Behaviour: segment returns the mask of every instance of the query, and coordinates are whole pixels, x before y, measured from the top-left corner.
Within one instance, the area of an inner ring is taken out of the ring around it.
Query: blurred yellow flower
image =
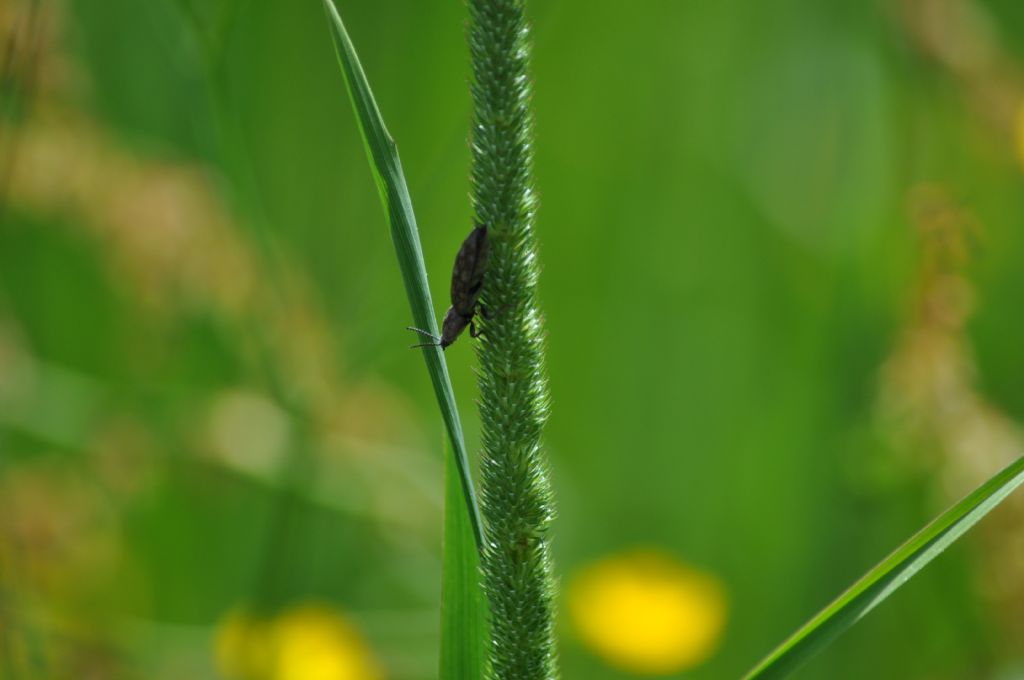
[[[694,666],[706,660],[717,648],[726,621],[727,607],[723,586],[715,577],[686,566],[668,555],[656,550],[641,550],[606,558],[586,568],[571,580],[567,593],[571,622],[581,640],[609,663],[631,672],[656,675],[674,673]]]
[[[216,656],[218,667],[223,675],[234,680],[381,680],[384,675],[358,630],[340,615],[324,606],[308,604],[288,610],[273,618],[262,619],[240,610],[230,613],[219,626],[216,641]]]
[[[359,632],[349,623],[328,609],[314,605],[310,605],[289,611],[277,621],[275,627],[276,662],[274,666],[273,680],[376,680],[382,676]]]

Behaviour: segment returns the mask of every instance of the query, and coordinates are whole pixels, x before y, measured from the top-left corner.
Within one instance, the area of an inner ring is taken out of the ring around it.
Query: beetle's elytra
[[[412,347],[438,346],[444,349],[456,341],[468,324],[472,338],[479,335],[473,320],[477,309],[486,270],[490,247],[488,239],[488,229],[486,225],[477,225],[462,243],[456,256],[452,274],[451,289],[451,304],[444,318],[440,338],[415,326],[406,328],[431,338],[434,342],[418,344]]]

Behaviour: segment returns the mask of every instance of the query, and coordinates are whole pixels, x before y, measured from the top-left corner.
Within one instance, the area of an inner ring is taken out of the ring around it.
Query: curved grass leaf
[[[351,99],[378,190],[385,209],[415,325],[438,335],[414,212],[396,146],[385,125],[356,53],[333,0],[323,0],[342,73]],[[483,545],[482,526],[467,457],[461,425],[443,352],[439,347],[427,347],[422,350],[452,446],[464,499],[477,548]]]
[[[955,541],[1024,482],[1024,458],[1020,458],[956,504],[925,527],[855,583],[845,592],[786,640],[745,676],[745,680],[779,678],[787,676],[889,596]]]
[[[440,679],[458,680],[483,677],[486,617],[479,579],[479,552],[483,544],[482,526],[465,448],[460,421],[443,353],[439,347],[426,347],[423,353],[452,447],[452,456],[445,459],[445,530],[443,568]],[[386,128],[344,24],[332,0],[323,0],[340,65],[371,165],[376,184],[386,211],[415,325],[438,335],[415,218],[396,146]]]

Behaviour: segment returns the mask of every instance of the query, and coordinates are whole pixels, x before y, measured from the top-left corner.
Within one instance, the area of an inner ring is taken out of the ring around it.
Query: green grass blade
[[[955,541],[1024,482],[1024,457],[1003,470],[930,523],[864,576],[778,647],[745,676],[746,680],[776,678],[787,676],[888,597]]]
[[[441,650],[439,680],[460,680],[485,677],[484,669],[487,637],[485,607],[480,581],[480,555],[471,539],[470,519],[462,499],[461,487],[451,465],[445,465],[445,544],[443,562]]]
[[[323,0],[342,73],[351,99],[378,190],[386,212],[415,325],[434,334],[438,334],[415,217],[396,146],[385,125],[356,53],[333,0]],[[462,496],[476,548],[480,549],[483,544],[482,524],[467,457],[461,425],[447,368],[442,350],[437,347],[427,347],[422,350],[453,450],[455,464],[458,471]],[[396,346],[404,347],[404,343],[396,335]]]

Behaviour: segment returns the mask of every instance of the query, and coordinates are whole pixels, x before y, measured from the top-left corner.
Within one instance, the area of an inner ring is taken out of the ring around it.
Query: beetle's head
[[[444,348],[453,343],[461,334],[469,323],[472,317],[467,318],[459,314],[454,307],[450,307],[447,312],[442,323],[440,346]]]

